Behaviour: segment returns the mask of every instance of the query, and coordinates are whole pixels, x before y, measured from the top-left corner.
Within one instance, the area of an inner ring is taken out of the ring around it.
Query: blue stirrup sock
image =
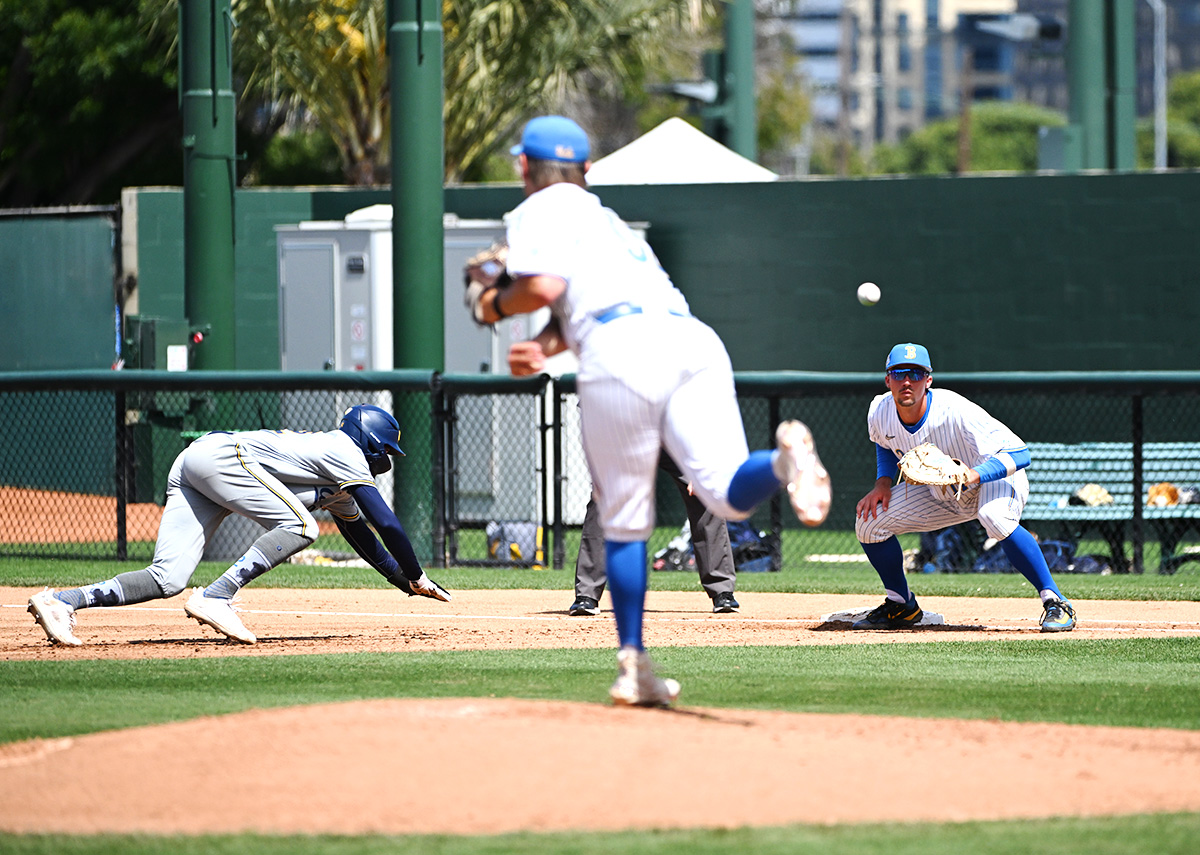
[[[890,599],[906,603],[912,596],[905,576],[903,564],[903,551],[896,536],[893,536],[884,541],[876,543],[859,542],[869,561],[881,579]]]
[[[623,542],[605,540],[608,586],[613,606],[620,646],[632,646],[640,650],[644,649],[642,635],[644,602],[647,588],[647,547],[645,541]]]
[[[1019,524],[1011,535],[1000,542],[1003,551],[1013,565],[1035,588],[1040,593],[1045,590],[1052,591],[1060,600],[1064,599],[1051,574],[1043,553],[1038,543],[1031,533]]]
[[[750,511],[780,488],[781,484],[773,469],[773,463],[776,452],[771,450],[758,450],[751,453],[747,459],[736,471],[729,485],[727,497],[730,505],[741,512]]]

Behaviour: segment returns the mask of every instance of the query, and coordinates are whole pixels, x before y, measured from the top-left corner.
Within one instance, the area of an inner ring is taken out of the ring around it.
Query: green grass
[[[1200,728],[1200,638],[1093,640],[1054,638],[1019,641],[776,647],[658,647],[654,653],[664,671],[684,683],[688,705],[796,711],[1063,722],[1100,725]],[[613,668],[612,650],[467,651],[139,660],[16,661],[0,663],[0,697],[5,697],[6,714],[0,721],[0,741],[75,734],[261,708],[370,698],[496,696],[604,703]]]
[[[1151,816],[931,824],[784,827],[719,831],[663,831],[647,833],[527,833],[482,837],[418,836],[400,837],[266,836],[178,837],[117,836],[85,837],[0,835],[0,850],[10,855],[290,855],[491,855],[516,852],[585,855],[806,855],[841,853],[864,855],[1022,855],[1053,852],[1057,855],[1125,855],[1129,853],[1164,855],[1193,855],[1200,835],[1200,814],[1166,814]]]
[[[1059,575],[1056,580],[1070,599],[1163,600],[1200,601],[1200,565],[1188,564],[1177,574]],[[742,573],[737,580],[738,591],[751,592],[880,594],[879,578],[867,564],[811,564],[802,569],[788,569],[775,573]],[[103,579],[144,566],[141,562],[124,562],[0,557],[0,585],[68,587]],[[567,570],[512,568],[429,568],[430,575],[449,590],[508,589],[536,589],[573,591],[573,569]],[[920,595],[998,597],[1033,596],[1028,582],[1018,574],[911,574],[910,585]],[[256,587],[301,588],[390,588],[374,570],[359,568],[338,568],[284,564],[254,581]],[[697,574],[685,572],[652,572],[649,586],[654,590],[701,591]],[[202,563],[193,578],[193,584],[208,584],[225,570],[226,564]]]
[[[656,648],[662,670],[684,683],[686,705],[784,710],[1200,729],[1200,638],[1089,640],[1057,637],[1014,641],[783,647]],[[0,741],[75,734],[261,708],[369,698],[503,696],[602,703],[612,672],[612,650],[422,652],[131,661],[0,661]],[[590,834],[522,834],[491,837],[298,837],[0,836],[0,851],[7,853],[196,853],[330,855],[389,852],[486,854],[502,852],[642,853],[874,853],[894,855],[1004,854],[1052,851],[1059,855],[1195,852],[1200,833],[1200,813],[1088,819],[891,826],[802,826],[710,832],[696,831]],[[1200,600],[1200,573],[1189,567],[1177,575],[1059,576],[1060,586],[1075,599]],[[773,574],[742,574],[739,591],[879,594],[879,580],[867,566],[812,564]],[[0,585],[63,586],[106,578],[143,564],[0,558]],[[430,572],[451,590],[501,588],[572,590],[571,571],[449,568]],[[1027,583],[1018,576],[919,574],[909,580],[920,594],[960,596],[1033,596]],[[388,587],[370,570],[283,566],[254,582],[269,587]],[[650,587],[661,590],[700,590],[693,573],[654,573]],[[193,582],[203,584],[220,574],[225,565],[203,564]]]

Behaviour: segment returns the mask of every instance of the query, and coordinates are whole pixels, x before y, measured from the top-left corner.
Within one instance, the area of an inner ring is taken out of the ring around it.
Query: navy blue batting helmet
[[[368,404],[360,404],[347,409],[337,427],[347,434],[363,452],[373,476],[390,471],[391,465],[389,455],[404,455],[398,444],[400,433],[399,424],[392,414],[377,406]]]

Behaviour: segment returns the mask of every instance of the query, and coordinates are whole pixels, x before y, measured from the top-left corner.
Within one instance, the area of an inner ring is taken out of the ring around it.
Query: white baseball
[[[865,306],[871,306],[876,304],[881,298],[881,293],[880,289],[875,283],[869,282],[864,282],[857,288],[857,297],[860,303]]]

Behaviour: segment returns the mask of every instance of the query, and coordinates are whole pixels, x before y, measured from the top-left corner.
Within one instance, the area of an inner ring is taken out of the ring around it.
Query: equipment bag
[[[544,566],[543,528],[535,522],[519,521],[492,521],[485,526],[489,557],[501,562],[538,567]]]

